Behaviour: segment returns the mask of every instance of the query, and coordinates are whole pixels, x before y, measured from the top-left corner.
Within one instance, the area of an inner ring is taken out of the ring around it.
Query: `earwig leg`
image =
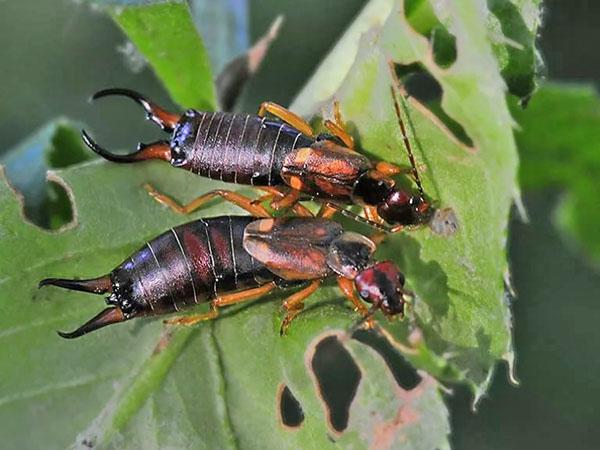
[[[197,314],[179,317],[172,319],[166,319],[163,323],[171,325],[192,326],[202,321],[212,320],[218,317],[219,311],[211,301],[211,309],[209,312],[201,314]]]
[[[277,199],[272,199],[271,206],[275,211],[288,208],[297,203],[300,197],[300,191],[296,190],[297,189],[292,189],[281,197]]]
[[[323,205],[320,212],[322,214],[317,217],[322,217],[329,218],[336,212],[338,212],[346,217],[350,218],[356,221],[370,226],[383,232],[391,232],[394,228],[388,227],[385,223],[381,223],[370,220],[355,213],[341,206],[328,202]]]
[[[355,311],[359,313],[363,317],[369,317],[369,310],[357,296],[356,296],[352,280],[340,276],[337,279],[338,285],[343,293],[347,298],[353,305]],[[370,329],[373,325],[372,318],[368,318],[366,323]]]
[[[219,196],[231,203],[240,207],[256,217],[272,217],[262,205],[254,204],[250,198],[229,190],[217,190],[211,191],[193,200],[185,205],[182,205],[172,198],[159,192],[151,184],[145,184],[144,187],[153,198],[160,203],[170,208],[174,211],[181,214],[190,214],[201,207],[207,202],[212,199]]]
[[[283,302],[283,307],[286,309],[287,313],[281,325],[280,331],[280,335],[284,335],[292,321],[304,308],[304,300],[317,290],[321,283],[321,280],[314,280],[307,287],[293,294]]]
[[[261,190],[262,190],[268,193],[252,201],[252,204],[258,204],[268,200],[271,200],[271,207],[276,210],[286,207],[290,207],[297,216],[306,217],[314,217],[314,214],[307,208],[296,200],[289,205],[285,204],[283,206],[280,204],[275,205],[274,203],[283,201],[289,193],[285,193],[273,187],[262,187]],[[298,196],[301,194],[298,191]]]
[[[191,315],[165,320],[164,323],[168,324],[189,326],[194,325],[202,321],[211,320],[217,318],[219,314],[219,308],[225,306],[231,305],[242,302],[258,298],[266,294],[277,287],[273,281],[260,287],[249,289],[218,297],[211,301],[210,306],[210,311],[206,313]]]
[[[325,120],[324,125],[332,134],[338,138],[351,150],[355,150],[355,146],[353,137],[345,131],[345,124],[342,118],[339,102],[335,99],[333,102],[333,113],[334,117],[333,120]]]
[[[280,105],[273,102],[262,102],[258,112],[258,117],[264,117],[267,111],[268,112],[308,136],[313,137],[314,133],[309,123],[299,116]]]
[[[266,201],[273,201],[276,196],[273,194],[265,194],[251,201],[253,202],[250,202],[254,205],[256,205],[262,203]]]
[[[411,173],[413,169],[404,168],[388,162],[381,161],[376,164],[375,169],[380,173],[387,177],[394,176],[400,174],[404,174]]]
[[[394,233],[400,231],[405,228],[401,225],[399,225],[389,228],[385,232],[381,230],[376,231],[369,237],[374,243],[378,245],[382,243],[385,239],[387,237],[387,233]],[[364,208],[366,219],[374,223],[380,224],[382,227],[385,226],[385,222],[379,215],[376,207],[372,206],[365,206]]]
[[[331,218],[335,214],[337,210],[327,203],[323,203],[317,214],[317,217],[327,219]]]
[[[332,134],[340,139],[349,149],[354,150],[355,144],[354,146],[354,141],[353,137],[344,130],[341,125],[330,120],[325,120],[324,125]]]
[[[379,215],[377,211],[377,208],[373,206],[364,206],[363,208],[365,213],[365,217],[369,220],[376,223],[381,224],[385,223],[384,222]]]
[[[292,208],[296,215],[303,217],[314,217],[314,214],[307,208],[303,205],[299,203],[295,203]]]

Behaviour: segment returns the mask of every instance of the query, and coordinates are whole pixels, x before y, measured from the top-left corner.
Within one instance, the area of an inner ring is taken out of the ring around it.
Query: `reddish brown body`
[[[376,247],[368,238],[344,231],[338,223],[326,219],[306,218],[259,219],[247,216],[224,216],[208,219],[201,219],[173,228],[147,243],[107,275],[95,279],[77,280],[51,278],[40,281],[40,286],[51,285],[98,294],[108,293],[107,302],[110,306],[72,333],[60,333],[63,337],[74,338],[110,324],[142,316],[155,316],[179,311],[209,301],[214,308],[245,300],[244,293],[265,288],[290,287],[309,282],[316,288],[315,282],[334,275],[349,281],[362,278],[360,296],[389,315],[403,313],[403,276],[391,262],[375,263],[370,258]],[[292,306],[293,318],[302,308],[301,296]],[[374,283],[378,284],[371,291],[364,288]]]
[[[368,209],[369,224],[382,228],[382,223],[401,226],[429,223],[434,211],[425,199],[412,154],[405,139],[420,194],[416,195],[397,188],[391,176],[401,172],[399,167],[386,163],[373,164],[368,158],[353,151],[353,140],[338,123],[324,122],[335,135],[326,134],[314,135],[310,125],[294,114],[277,105],[267,102],[266,109],[285,121],[271,120],[259,115],[238,114],[225,112],[201,112],[190,109],[180,116],[166,112],[134,91],[119,89],[110,89],[96,93],[95,98],[111,95],[124,95],[133,99],[145,108],[150,119],[172,135],[170,139],[140,146],[137,152],[129,155],[115,155],[98,146],[84,131],[83,136],[88,146],[105,158],[117,162],[132,162],[150,159],[162,159],[175,166],[212,179],[267,188],[275,188],[274,197],[285,196],[288,200],[282,204],[290,206],[302,198],[314,198],[324,201],[329,208],[338,209],[337,205],[357,204]],[[173,205],[172,201],[161,195],[163,203]],[[346,215],[359,218],[349,211],[343,210]]]

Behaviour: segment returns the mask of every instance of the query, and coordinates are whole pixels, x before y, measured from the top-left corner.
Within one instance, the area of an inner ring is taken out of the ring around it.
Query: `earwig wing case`
[[[327,220],[293,218],[291,219],[264,219],[253,222],[247,226],[244,235],[244,248],[256,259],[266,265],[269,270],[287,280],[322,278],[332,273],[327,264],[327,257],[331,243],[343,232],[341,227],[338,223]]]

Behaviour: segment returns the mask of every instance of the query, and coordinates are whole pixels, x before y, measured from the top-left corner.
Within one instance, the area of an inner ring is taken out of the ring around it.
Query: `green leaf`
[[[4,448],[64,448],[70,445],[106,447],[281,448],[448,448],[449,418],[436,379],[469,382],[479,396],[484,390],[494,364],[500,357],[512,361],[509,311],[504,294],[506,228],[510,205],[518,190],[515,183],[517,160],[500,70],[484,25],[490,15],[483,0],[439,4],[434,14],[453,18],[447,30],[456,39],[456,60],[442,69],[428,56],[432,43],[411,27],[398,1],[373,0],[325,61],[297,103],[297,111],[310,116],[334,95],[340,100],[344,117],[363,148],[377,157],[406,165],[389,89],[391,81],[387,58],[406,65],[419,62],[443,87],[442,108],[461,125],[474,144],[474,149],[464,145],[423,105],[412,99],[400,101],[418,162],[427,167],[422,174],[426,191],[444,207],[452,207],[460,224],[455,235],[443,238],[424,229],[398,234],[380,246],[378,257],[391,257],[407,273],[407,284],[418,296],[405,322],[389,322],[377,316],[384,337],[420,370],[420,381],[410,389],[398,386],[383,359],[367,345],[348,339],[345,331],[358,319],[333,283],[323,287],[307,301],[308,309],[295,320],[287,337],[279,338],[282,292],[250,304],[228,309],[219,320],[189,328],[166,329],[159,320],[136,320],[93,333],[76,341],[65,341],[53,335],[55,329],[71,329],[101,309],[102,298],[51,288],[36,290],[37,281],[50,276],[91,277],[108,272],[145,242],[172,226],[197,218],[240,212],[234,206],[219,202],[190,217],[177,216],[156,204],[140,186],[147,181],[183,202],[223,185],[157,163],[120,165],[96,161],[50,173],[52,178],[66,189],[74,203],[76,222],[59,232],[48,232],[21,220],[21,205],[4,180],[0,180],[0,252],[0,286],[0,340],[6,351],[0,354],[0,421],[11,433],[2,439]],[[334,335],[357,366],[361,377],[349,410],[348,428],[339,435],[332,428],[312,362],[320,342]],[[280,424],[278,397],[283,384],[289,388],[305,414],[300,428],[289,431]]]
[[[176,216],[156,204],[140,186],[148,180],[167,192],[185,193],[186,200],[215,187],[213,183],[183,172],[172,178],[172,169],[165,164],[144,164],[134,168],[96,161],[54,173],[53,177],[65,186],[75,200],[78,225],[58,233],[49,233],[19,219],[20,204],[4,182],[0,184],[0,233],[2,237],[2,254],[12,256],[1,260],[0,337],[5,348],[24,350],[3,352],[0,363],[4,381],[0,385],[0,420],[14,432],[4,438],[3,448],[64,448],[70,444],[85,445],[142,446],[146,448],[161,448],[169,444],[202,448],[253,448],[259,438],[264,448],[280,448],[281,442],[289,442],[289,448],[331,446],[325,410],[308,363],[319,334],[339,334],[357,319],[335,287],[323,288],[310,302],[326,304],[304,313],[293,323],[289,337],[279,338],[278,329],[282,317],[279,307],[283,293],[236,312],[229,310],[221,320],[192,328],[164,329],[160,320],[140,320],[114,327],[112,331],[93,333],[77,341],[66,341],[53,334],[55,329],[70,329],[99,310],[102,300],[83,294],[54,289],[36,290],[37,281],[48,276],[91,276],[107,272],[146,240],[189,218]],[[362,377],[350,414],[351,420],[338,445],[364,447],[381,433],[377,427],[389,422],[388,438],[392,441],[428,432],[422,444],[415,438],[415,448],[447,447],[448,416],[435,381],[425,374],[420,384],[408,392],[397,387],[383,360],[361,344],[347,341],[346,345],[361,369]],[[291,433],[278,425],[276,396],[281,383],[285,383],[301,403],[306,418],[299,430]],[[203,217],[236,212],[234,207],[221,203],[202,211]],[[49,425],[32,429],[19,426],[25,419]],[[397,423],[398,413],[411,419],[409,423]],[[374,410],[379,420],[362,421]],[[93,191],[90,186],[100,186],[102,191]]]
[[[431,42],[413,29],[406,18],[401,2],[394,2],[394,8],[383,28],[375,25],[360,41],[357,58],[350,69],[340,63],[340,72],[326,74],[340,82],[326,98],[322,94],[302,96],[292,106],[304,114],[318,112],[334,98],[340,101],[344,118],[355,130],[361,146],[378,158],[406,165],[408,161],[402,142],[390,92],[392,80],[388,66],[389,59],[407,66],[418,62],[442,87],[442,109],[461,125],[474,144],[473,149],[464,145],[423,105],[413,98],[401,102],[418,162],[427,166],[422,175],[425,189],[443,207],[451,207],[458,218],[459,231],[449,238],[434,235],[428,230],[403,233],[391,239],[384,252],[400,263],[407,276],[407,283],[416,293],[415,318],[425,346],[439,356],[452,355],[448,360],[454,369],[445,367],[446,373],[458,370],[472,386],[478,398],[485,390],[495,363],[500,357],[513,362],[509,306],[506,299],[503,278],[508,271],[505,246],[510,207],[518,192],[516,183],[517,155],[512,132],[512,120],[506,103],[503,81],[485,26],[491,14],[483,1],[438,4],[434,9],[440,22],[450,23],[448,31],[456,38],[457,59],[450,67],[441,68],[430,58]],[[408,354],[408,358],[417,366],[437,375],[444,366],[429,359]],[[335,48],[307,86],[322,78],[321,70],[339,65]],[[409,327],[393,324],[389,331],[405,344],[411,335]]]
[[[516,135],[522,159],[520,177],[523,189],[538,189],[548,187],[564,190],[565,194],[555,216],[557,223],[579,250],[597,264],[600,259],[600,238],[597,231],[600,218],[600,211],[597,205],[600,192],[598,181],[600,174],[600,99],[595,88],[588,86],[580,86],[549,83],[541,88],[525,111],[514,106],[513,113],[520,127]]]
[[[126,6],[108,6],[113,18],[126,33],[139,50],[149,62],[169,92],[172,98],[183,107],[204,110],[214,110],[216,106],[216,97],[213,79],[207,52],[195,27],[186,1],[170,0],[165,2]]]
[[[488,0],[488,6],[494,17],[490,21],[489,25],[493,38],[493,47],[501,68],[501,72],[508,87],[510,93],[520,98],[521,102],[526,104],[538,87],[540,76],[544,69],[540,53],[536,46],[538,31],[541,24],[541,0]]]

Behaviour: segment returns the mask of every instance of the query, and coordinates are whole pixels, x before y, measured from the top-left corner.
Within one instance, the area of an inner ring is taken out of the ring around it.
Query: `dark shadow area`
[[[422,379],[412,365],[406,361],[402,355],[390,344],[390,342],[381,335],[373,331],[359,330],[352,337],[362,343],[369,346],[379,353],[385,361],[399,386],[408,391],[414,388],[420,383]]]
[[[299,428],[304,420],[304,413],[300,404],[287,386],[283,386],[280,397],[279,409],[282,422],[285,426],[292,428]]]
[[[489,9],[499,21],[504,36],[517,44],[520,48],[513,44],[505,44],[504,49],[507,56],[507,61],[502,70],[502,75],[508,87],[510,93],[520,98],[522,107],[526,105],[535,88],[536,79],[542,67],[537,64],[535,52],[532,43],[532,37],[521,15],[517,5],[508,0],[488,0],[487,4]],[[532,72],[529,68],[533,66],[537,69]]]
[[[356,392],[361,376],[360,370],[348,352],[334,335],[324,339],[317,345],[311,365],[319,385],[319,392],[328,409],[328,415],[331,427],[338,432],[345,430],[348,424],[350,406]]]
[[[459,123],[446,114],[441,106],[442,88],[435,78],[419,63],[413,63],[415,64],[405,65],[396,64],[396,73],[410,96],[415,98],[424,105],[447,127],[457,140],[469,147],[473,147],[473,142],[464,129]]]

